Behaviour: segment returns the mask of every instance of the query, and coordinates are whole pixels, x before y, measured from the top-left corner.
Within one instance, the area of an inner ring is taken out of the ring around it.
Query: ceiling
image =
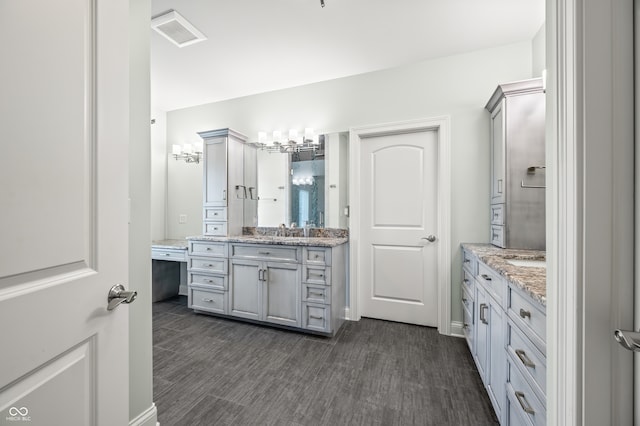
[[[325,0],[326,7],[322,8],[318,0],[152,0],[152,16],[174,9],[208,37],[206,41],[180,48],[174,45],[151,29],[151,107],[166,111],[395,67],[435,58],[524,41],[530,41],[544,22],[544,0]]]

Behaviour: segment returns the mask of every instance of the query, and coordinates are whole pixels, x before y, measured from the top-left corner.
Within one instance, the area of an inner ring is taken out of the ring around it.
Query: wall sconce
[[[175,160],[181,159],[188,163],[194,163],[198,164],[202,158],[203,150],[203,142],[197,142],[194,144],[186,144],[182,145],[172,144],[172,154]]]
[[[273,153],[284,153],[310,151],[315,151],[320,148],[319,136],[315,134],[313,128],[305,128],[303,137],[299,136],[299,129],[290,129],[287,138],[283,137],[281,131],[277,130],[272,132],[272,138],[268,139],[267,132],[258,132],[258,142],[254,143],[258,148]]]

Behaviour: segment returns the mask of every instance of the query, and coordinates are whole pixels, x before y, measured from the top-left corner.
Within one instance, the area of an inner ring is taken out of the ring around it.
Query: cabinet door
[[[231,271],[229,283],[229,315],[256,320],[261,320],[261,311],[262,283],[259,279],[262,262],[232,259],[231,262]]]
[[[204,161],[203,165],[204,171],[204,180],[203,203],[205,207],[212,206],[227,206],[227,201],[229,194],[227,194],[227,137],[219,137],[204,140]]]
[[[489,320],[488,334],[489,346],[488,350],[487,389],[499,419],[502,419],[502,413],[505,402],[505,393],[506,371],[507,367],[505,345],[505,319],[504,312],[499,304],[491,298],[489,298],[489,308],[488,312]]]
[[[491,173],[492,177],[491,186],[491,203],[505,203],[505,190],[506,186],[505,177],[505,137],[504,112],[505,100],[502,100],[491,113]]]
[[[476,334],[474,355],[480,376],[485,384],[487,383],[486,371],[487,369],[487,360],[489,344],[488,338],[489,311],[488,297],[485,291],[480,285],[476,285],[476,303],[477,309],[475,314],[475,328]]]
[[[263,274],[263,309],[264,315],[263,320],[269,322],[297,327],[301,327],[301,314],[300,316],[301,304],[300,292],[301,286],[301,265],[297,264],[293,264],[270,262],[265,262],[265,271]]]

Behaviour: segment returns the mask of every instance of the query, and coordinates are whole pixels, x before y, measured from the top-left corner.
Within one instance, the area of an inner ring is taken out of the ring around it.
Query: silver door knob
[[[614,337],[618,343],[625,348],[632,351],[636,352],[640,352],[640,333],[627,330],[622,330],[616,329],[614,332]]]
[[[136,299],[137,295],[137,291],[126,291],[123,285],[119,284],[112,287],[108,294],[108,303],[107,310],[112,310],[122,303],[126,303],[127,304],[132,302]]]
[[[421,239],[426,240],[430,242],[435,242],[436,240],[436,236],[432,235],[428,235],[430,236],[424,237]]]

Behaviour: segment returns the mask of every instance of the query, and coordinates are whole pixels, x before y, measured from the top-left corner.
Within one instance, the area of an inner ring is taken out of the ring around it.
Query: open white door
[[[125,304],[107,311],[107,296],[112,285],[127,285],[128,103],[128,0],[114,0],[0,1],[1,68],[0,123],[1,146],[0,163],[0,391],[0,424],[59,425],[124,425],[128,423],[128,308]]]

